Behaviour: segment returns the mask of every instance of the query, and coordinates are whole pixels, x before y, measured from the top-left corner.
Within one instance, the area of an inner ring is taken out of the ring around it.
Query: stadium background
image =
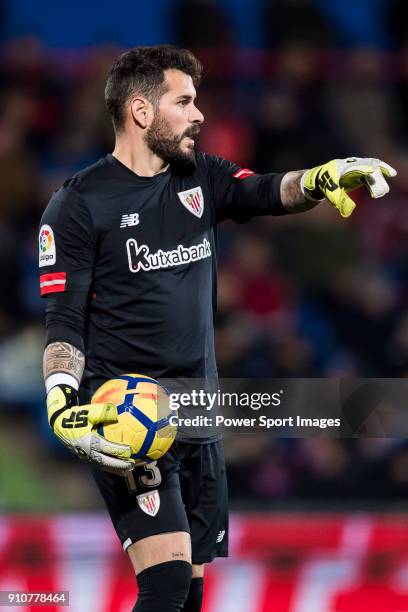
[[[112,149],[112,132],[102,99],[105,74],[112,59],[126,46],[169,42],[190,47],[203,61],[207,72],[197,100],[207,119],[199,147],[261,172],[306,168],[329,159],[353,154],[383,158],[400,171],[386,200],[371,202],[365,193],[358,193],[358,210],[348,222],[340,219],[328,205],[297,217],[256,221],[244,226],[225,224],[221,233],[220,286],[217,337],[218,362],[222,376],[303,377],[405,377],[408,371],[408,328],[406,276],[408,264],[407,157],[408,48],[407,9],[403,0],[155,0],[151,3],[107,2],[0,1],[0,424],[0,589],[65,589],[71,592],[71,610],[126,611],[136,596],[135,582],[86,469],[53,440],[46,424],[40,362],[44,338],[37,275],[37,223],[53,189],[74,172]],[[408,566],[406,514],[408,486],[408,445],[404,439],[325,439],[281,440],[257,437],[229,439],[226,446],[232,511],[232,559],[214,563],[208,571],[205,612],[339,612],[408,610]]]

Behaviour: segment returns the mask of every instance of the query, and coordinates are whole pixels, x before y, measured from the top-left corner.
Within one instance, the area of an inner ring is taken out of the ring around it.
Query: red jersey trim
[[[254,172],[250,170],[245,168],[246,169],[241,169],[234,173],[233,176],[235,178],[242,179],[240,180],[247,178],[247,177],[255,174]]]
[[[40,276],[40,292],[41,296],[45,295],[49,293],[61,292],[65,291],[66,279],[66,272],[56,272],[58,273],[45,274]]]

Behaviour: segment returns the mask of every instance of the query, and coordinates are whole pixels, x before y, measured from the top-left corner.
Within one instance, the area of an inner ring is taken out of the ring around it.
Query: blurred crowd
[[[215,343],[221,377],[405,377],[408,373],[408,213],[405,207],[408,190],[408,155],[406,103],[408,95],[408,46],[403,29],[394,28],[393,50],[330,48],[330,29],[323,11],[316,19],[307,10],[295,29],[289,26],[293,2],[278,2],[286,30],[271,26],[269,51],[238,50],[228,21],[215,3],[201,1],[202,18],[200,32],[195,19],[199,2],[180,2],[178,41],[197,50],[206,67],[206,77],[199,91],[198,105],[207,119],[198,147],[259,172],[307,168],[332,158],[353,155],[383,158],[399,170],[388,197],[373,202],[363,190],[357,193],[358,208],[350,220],[345,221],[326,203],[308,213],[282,218],[262,218],[242,226],[227,222],[220,233],[219,293]],[[50,436],[45,418],[41,365],[44,336],[37,275],[37,232],[40,216],[51,194],[67,177],[112,150],[113,132],[104,104],[103,92],[108,66],[121,49],[107,44],[77,51],[47,51],[38,39],[29,35],[11,39],[0,47],[0,283],[0,409],[4,417],[0,441],[0,481],[17,506],[53,492],[62,478],[72,484],[72,506],[78,505],[78,486],[85,506],[97,503],[94,491],[81,484],[78,467]],[[345,440],[331,439],[281,440],[257,437],[228,440],[226,446],[232,500],[271,503],[294,500],[404,500],[408,492],[408,447],[404,440],[380,439]],[[22,434],[27,459],[9,460]],[[200,39],[206,20],[217,25],[206,40]],[[11,462],[19,476],[19,487],[9,474]],[[8,507],[7,493],[0,493],[0,506]]]

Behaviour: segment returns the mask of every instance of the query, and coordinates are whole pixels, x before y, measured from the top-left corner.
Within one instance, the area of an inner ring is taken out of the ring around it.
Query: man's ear
[[[144,98],[140,97],[136,97],[131,101],[130,106],[130,112],[133,120],[140,128],[145,129],[149,125],[151,121],[152,109],[152,105]]]

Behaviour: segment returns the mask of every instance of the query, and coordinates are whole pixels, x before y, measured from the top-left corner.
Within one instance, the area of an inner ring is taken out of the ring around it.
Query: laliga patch
[[[54,235],[52,228],[48,225],[43,225],[40,230],[39,235],[39,267],[54,265],[56,262],[56,251]]]
[[[180,192],[177,193],[177,194],[181,202],[185,207],[190,212],[196,216],[196,217],[201,218],[203,213],[204,207],[204,200],[202,190],[200,186]]]
[[[155,516],[158,512],[160,507],[160,498],[158,490],[155,490],[150,492],[138,495],[136,497],[138,504],[142,511],[151,516]]]

